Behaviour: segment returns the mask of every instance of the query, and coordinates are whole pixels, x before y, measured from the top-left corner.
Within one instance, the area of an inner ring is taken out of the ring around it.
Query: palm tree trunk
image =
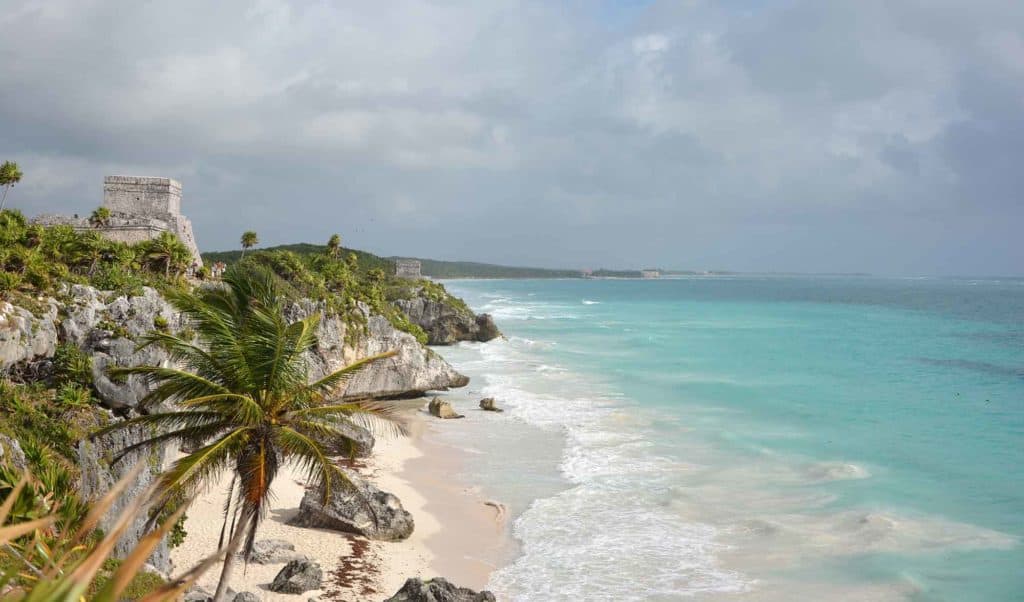
[[[235,563],[235,557],[247,532],[247,527],[252,519],[250,516],[243,516],[242,520],[236,525],[230,541],[228,545],[220,578],[216,591],[213,598],[213,602],[226,602],[227,591],[229,582]]]
[[[241,254],[239,261],[240,261],[245,258],[244,257],[246,251],[246,247],[243,246]]]
[[[6,201],[7,195],[11,186],[10,185],[6,185],[4,189],[2,200],[0,200],[0,210],[1,212],[4,208]]]

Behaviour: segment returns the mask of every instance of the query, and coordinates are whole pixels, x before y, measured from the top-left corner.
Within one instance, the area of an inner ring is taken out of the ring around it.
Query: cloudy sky
[[[400,1],[383,2],[0,0],[0,159],[17,159],[26,175],[8,201],[26,212],[87,212],[100,203],[104,174],[165,175],[183,182],[184,206],[204,250],[233,248],[242,230],[255,229],[264,244],[322,240],[339,231],[347,244],[379,253],[543,266],[638,267],[898,274],[1024,274],[1024,3],[1017,0],[743,0]]]

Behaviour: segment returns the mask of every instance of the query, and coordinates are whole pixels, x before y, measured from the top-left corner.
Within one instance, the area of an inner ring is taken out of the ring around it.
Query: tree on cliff
[[[246,231],[241,235],[240,243],[242,247],[242,251],[240,259],[244,258],[246,251],[251,248],[259,244],[257,233],[253,231]]]
[[[339,258],[341,251],[341,237],[337,234],[333,234],[329,239],[327,243],[327,253],[330,257],[335,258]]]
[[[20,182],[23,175],[16,162],[9,161],[5,161],[0,167],[0,186],[4,187],[3,197],[0,200],[0,212],[4,209],[8,192],[16,183]]]
[[[144,243],[144,256],[147,263],[152,267],[163,269],[168,279],[173,271],[177,275],[186,269],[192,256],[187,246],[179,240],[177,236],[169,232],[161,232],[158,237]]]
[[[339,403],[331,399],[341,385],[368,364],[395,355],[395,351],[369,357],[310,383],[305,355],[315,347],[319,315],[291,322],[284,317],[286,295],[273,274],[266,270],[253,267],[229,270],[223,279],[227,286],[190,293],[170,291],[167,298],[183,313],[198,336],[198,344],[170,333],[154,331],[143,340],[143,346],[158,345],[183,369],[154,366],[113,368],[112,375],[144,375],[156,388],[142,401],[145,407],[173,400],[181,411],[152,413],[101,430],[97,435],[134,425],[150,425],[158,435],[121,451],[121,456],[137,449],[178,441],[196,450],[175,462],[160,478],[153,516],[159,516],[216,481],[225,469],[233,472],[226,503],[219,547],[228,546],[215,600],[223,601],[236,553],[241,548],[247,556],[254,543],[258,526],[268,510],[268,497],[279,466],[290,462],[304,470],[311,485],[323,488],[325,499],[337,488],[352,485],[329,458],[325,442],[354,444],[345,428],[353,423],[386,425],[400,431],[402,425],[392,420],[388,407],[364,403]]]

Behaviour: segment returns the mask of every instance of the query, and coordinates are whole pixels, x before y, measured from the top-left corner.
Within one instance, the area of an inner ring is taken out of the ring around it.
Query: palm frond
[[[367,357],[327,375],[320,379],[308,385],[308,389],[313,392],[323,395],[328,393],[338,386],[345,383],[354,376],[374,363],[381,360],[396,356],[398,354],[397,350],[391,350],[383,353]]]

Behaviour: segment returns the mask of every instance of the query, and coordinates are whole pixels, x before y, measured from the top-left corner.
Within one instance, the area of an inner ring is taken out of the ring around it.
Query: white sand
[[[421,411],[411,414],[411,437],[378,437],[377,446],[362,472],[383,490],[395,494],[414,518],[415,528],[409,539],[399,542],[379,542],[328,530],[294,527],[284,524],[297,512],[304,490],[300,474],[290,467],[282,468],[274,482],[271,511],[261,525],[257,539],[283,539],[294,544],[297,552],[318,561],[324,572],[324,589],[299,595],[276,594],[265,589],[284,564],[237,566],[229,586],[236,591],[251,591],[264,600],[302,601],[318,595],[323,600],[384,600],[398,590],[408,577],[419,576],[425,578],[441,575],[462,586],[482,589],[499,558],[508,550],[506,529],[495,525],[495,508],[486,506],[473,489],[451,482],[452,469],[460,461],[454,451],[430,443],[432,429],[443,428],[443,421],[424,419]],[[215,550],[221,527],[221,513],[230,475],[224,475],[222,482],[194,500],[185,525],[188,535],[185,543],[171,552],[176,574]],[[218,566],[201,579],[199,584],[213,592],[220,573]],[[347,583],[339,583],[337,572],[347,558],[355,566],[344,571]],[[352,560],[353,545],[362,549],[360,560]],[[430,450],[431,458],[424,458],[424,449]]]

